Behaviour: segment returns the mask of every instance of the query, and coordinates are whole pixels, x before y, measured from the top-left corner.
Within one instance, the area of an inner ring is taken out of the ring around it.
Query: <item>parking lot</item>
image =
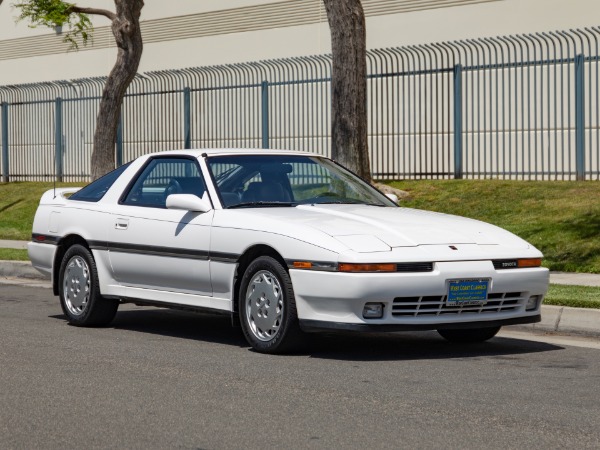
[[[0,447],[5,448],[344,448],[460,448],[560,448],[597,448],[600,444],[600,345],[594,340],[579,340],[576,347],[562,341],[507,332],[487,343],[460,347],[447,343],[434,332],[367,336],[319,335],[301,355],[269,356],[250,351],[239,330],[231,329],[228,318],[131,306],[122,306],[112,327],[97,329],[75,328],[66,324],[57,300],[48,289],[0,284]]]

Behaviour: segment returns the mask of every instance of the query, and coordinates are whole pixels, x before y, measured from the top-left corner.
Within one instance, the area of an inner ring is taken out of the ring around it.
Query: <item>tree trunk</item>
[[[112,29],[118,49],[117,60],[107,79],[101,99],[94,137],[94,142],[91,160],[91,177],[94,181],[115,168],[115,146],[121,106],[126,90],[137,72],[143,49],[143,44],[139,21],[141,10],[144,5],[143,0],[115,0],[116,10],[116,16],[112,22]]]
[[[332,65],[332,158],[371,183],[371,177],[367,138],[366,81],[366,29],[364,13],[360,0],[324,0],[331,34],[333,60]]]

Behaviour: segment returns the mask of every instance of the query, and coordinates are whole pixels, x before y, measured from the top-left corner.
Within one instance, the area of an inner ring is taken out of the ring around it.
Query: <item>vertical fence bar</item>
[[[116,147],[116,166],[119,167],[123,164],[123,123],[122,112],[119,117],[119,121],[117,130]]]
[[[2,110],[2,171],[2,177],[4,182],[9,182],[9,159],[8,136],[8,102],[3,102],[1,106]]]
[[[585,58],[583,54],[577,54],[575,60],[575,110],[576,144],[576,176],[577,180],[581,181],[585,179],[585,139],[584,132],[585,128],[584,103],[584,66]]]
[[[453,75],[454,73],[454,179],[462,179],[463,174],[462,159],[462,66],[459,64],[454,66]]]
[[[267,81],[262,81],[261,85],[262,103],[262,149],[269,149],[269,90],[268,92],[269,84]]]
[[[57,97],[55,101],[55,156],[56,174],[56,178],[58,182],[63,182],[63,146],[62,111],[62,97]]]
[[[185,87],[183,91],[184,113],[183,119],[184,125],[184,149],[191,149],[191,92],[189,87]]]

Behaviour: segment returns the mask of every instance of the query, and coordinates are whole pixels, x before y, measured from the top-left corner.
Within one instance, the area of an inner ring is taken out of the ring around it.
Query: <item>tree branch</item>
[[[74,13],[80,13],[92,15],[101,15],[106,17],[113,22],[117,17],[117,15],[111,11],[102,9],[83,7],[81,7],[74,5],[67,11]]]

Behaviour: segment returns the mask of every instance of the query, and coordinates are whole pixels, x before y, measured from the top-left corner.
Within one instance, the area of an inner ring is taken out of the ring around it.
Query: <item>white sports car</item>
[[[471,342],[491,339],[503,325],[539,322],[541,304],[548,287],[549,271],[541,266],[542,253],[520,238],[492,225],[460,217],[399,207],[395,202],[328,158],[302,152],[223,150],[165,151],[140,157],[83,188],[50,190],[43,195],[35,217],[29,255],[34,267],[50,276],[67,320],[73,325],[98,326],[110,324],[121,302],[229,313],[234,324],[240,324],[250,345],[258,351],[272,353],[288,351],[302,342],[302,333],[323,330],[389,331],[434,329],[451,341]]]

